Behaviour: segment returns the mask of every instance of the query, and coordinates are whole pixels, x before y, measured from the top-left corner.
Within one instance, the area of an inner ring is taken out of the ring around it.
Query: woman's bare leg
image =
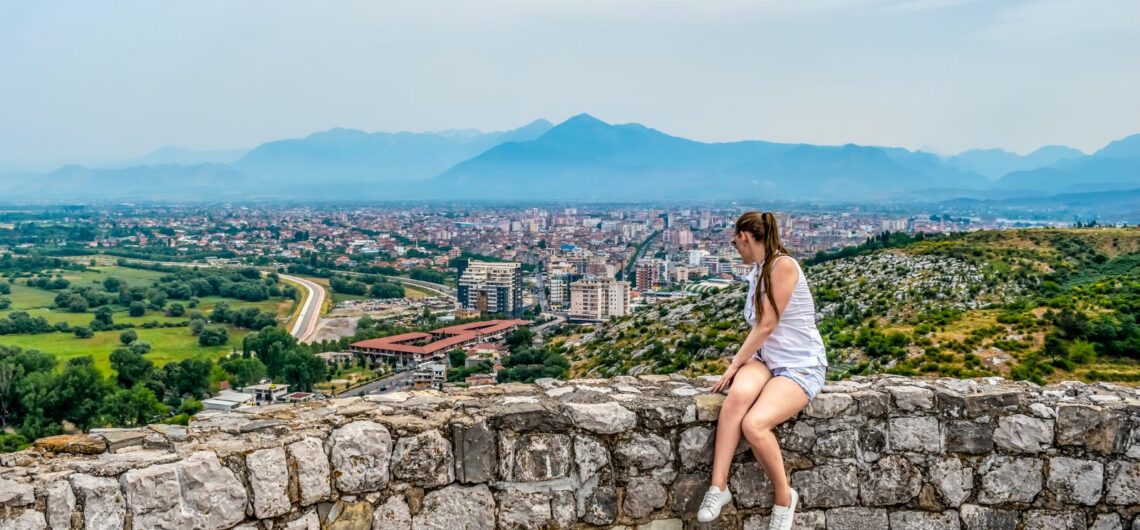
[[[726,489],[730,465],[736,449],[740,441],[742,433],[741,425],[746,413],[757,399],[765,385],[771,378],[771,374],[765,364],[752,358],[739,369],[730,384],[728,394],[720,410],[716,434],[711,484],[722,491]]]
[[[807,395],[797,383],[786,377],[773,377],[763,388],[759,397],[744,417],[742,424],[743,434],[752,446],[753,453],[773,486],[775,505],[788,506],[791,501],[790,489],[784,467],[781,451],[773,431],[776,426],[793,416],[806,406],[809,400]]]

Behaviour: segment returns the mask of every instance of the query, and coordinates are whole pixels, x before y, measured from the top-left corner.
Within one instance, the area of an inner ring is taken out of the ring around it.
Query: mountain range
[[[1047,146],[1024,156],[997,149],[973,150],[947,157],[902,148],[854,145],[830,146],[770,142],[754,140],[710,143],[676,137],[640,124],[610,124],[584,113],[556,125],[541,119],[509,131],[373,132],[337,128],[300,138],[268,142],[250,150],[194,151],[170,147],[121,164],[92,167],[69,165],[44,174],[0,174],[0,192],[11,200],[130,200],[345,199],[552,200],[607,201],[699,200],[934,201],[957,198],[996,200],[1140,188],[1140,134],[1119,140],[1090,155],[1065,146]]]

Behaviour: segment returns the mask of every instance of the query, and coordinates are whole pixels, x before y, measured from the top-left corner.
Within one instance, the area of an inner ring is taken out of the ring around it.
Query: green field
[[[119,340],[120,331],[96,332],[92,338],[80,339],[69,333],[54,333],[31,335],[7,335],[0,337],[0,344],[16,346],[26,349],[36,349],[54,354],[62,365],[70,358],[89,355],[94,358],[96,366],[105,374],[112,373],[108,359],[113,350],[122,346]],[[230,340],[229,344],[213,347],[200,347],[188,327],[170,328],[136,329],[140,341],[150,342],[153,350],[145,355],[158,367],[172,361],[203,356],[216,359],[230,353],[234,347],[240,348],[243,338],[249,331],[226,326]]]
[[[212,347],[201,347],[188,327],[160,328],[144,329],[138,326],[149,322],[168,323],[186,323],[189,313],[197,311],[208,316],[219,302],[225,302],[234,310],[250,307],[278,316],[278,320],[283,322],[294,307],[292,300],[272,299],[260,302],[250,302],[212,296],[202,297],[197,307],[190,309],[185,301],[172,301],[186,306],[186,317],[167,317],[163,311],[148,310],[143,316],[130,317],[126,306],[108,305],[114,311],[113,319],[116,324],[133,324],[140,340],[151,343],[152,351],[146,355],[157,367],[171,361],[202,356],[216,359],[239,347],[249,331],[226,325],[230,340],[229,344]],[[0,344],[38,350],[54,354],[59,358],[61,366],[69,358],[87,355],[93,356],[98,367],[106,373],[110,373],[109,356],[114,349],[122,346],[119,340],[120,330],[96,332],[92,338],[79,339],[72,333],[54,333],[0,336]],[[72,326],[85,326],[95,317],[93,308],[83,314],[51,309],[57,292],[25,286],[21,279],[10,287],[12,304],[8,310],[0,311],[0,319],[15,311],[25,311],[33,317],[42,316],[51,323],[64,322]],[[82,272],[69,271],[63,275],[75,286],[101,283],[106,277],[115,277],[132,286],[148,286],[164,274],[160,272],[113,266],[92,267]]]

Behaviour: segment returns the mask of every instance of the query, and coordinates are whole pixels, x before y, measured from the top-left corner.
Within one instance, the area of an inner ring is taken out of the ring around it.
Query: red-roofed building
[[[503,338],[506,334],[530,322],[523,320],[490,320],[452,326],[435,330],[430,333],[415,332],[356,342],[350,345],[350,352],[366,357],[371,363],[380,360],[391,360],[404,365],[413,365],[437,359],[444,359],[448,351]]]

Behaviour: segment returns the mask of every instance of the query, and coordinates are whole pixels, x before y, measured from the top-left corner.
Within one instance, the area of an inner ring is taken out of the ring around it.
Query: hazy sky
[[[251,147],[266,140],[298,136],[337,126],[369,130],[506,129],[543,117],[556,122],[583,111],[610,122],[639,122],[669,133],[707,141],[741,139],[894,145],[951,153],[974,147],[1000,147],[1024,153],[1046,144],[1067,144],[1088,152],[1140,129],[1140,1],[1132,0],[726,0],[575,0],[239,1],[48,1],[0,0],[0,168],[121,159],[169,145],[200,149]]]

